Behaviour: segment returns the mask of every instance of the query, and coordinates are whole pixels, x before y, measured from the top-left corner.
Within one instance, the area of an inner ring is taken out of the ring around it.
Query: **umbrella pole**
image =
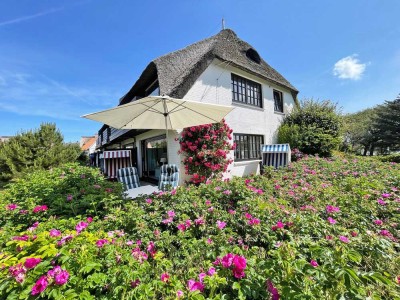
[[[168,128],[167,115],[165,115],[165,119],[166,133],[166,137],[167,153],[167,163],[170,164],[168,154],[169,153],[168,146],[169,142],[168,141]]]
[[[167,119],[169,114],[165,99],[163,97],[162,102],[163,100],[164,113],[163,113],[165,120],[166,136],[167,152],[167,163],[170,164],[169,158],[168,155],[169,154],[168,147],[168,121]]]

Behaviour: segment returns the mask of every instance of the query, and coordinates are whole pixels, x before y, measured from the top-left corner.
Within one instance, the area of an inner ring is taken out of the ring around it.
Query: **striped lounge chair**
[[[174,164],[167,165],[169,164],[161,166],[159,184],[159,189],[163,191],[167,190],[169,186],[170,187],[174,188],[178,187],[179,181],[179,172],[177,166]]]
[[[125,190],[140,187],[140,183],[138,173],[136,168],[134,167],[128,167],[124,168],[118,169],[117,173],[117,177],[118,181],[123,183]]]

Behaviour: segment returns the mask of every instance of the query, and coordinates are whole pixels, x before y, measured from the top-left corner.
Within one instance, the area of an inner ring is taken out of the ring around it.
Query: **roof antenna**
[[[225,30],[225,21],[223,17],[222,20],[222,30]]]

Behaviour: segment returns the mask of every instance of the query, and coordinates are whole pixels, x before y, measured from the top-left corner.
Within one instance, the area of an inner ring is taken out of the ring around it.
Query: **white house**
[[[285,115],[295,106],[298,90],[293,86],[279,73],[265,62],[251,45],[238,38],[236,34],[230,29],[224,29],[215,35],[179,50],[160,57],[150,62],[139,78],[127,94],[122,97],[119,104],[124,104],[149,95],[164,95],[196,101],[234,106],[235,108],[226,118],[227,123],[233,130],[234,141],[237,145],[236,150],[230,153],[234,160],[226,176],[240,176],[260,172],[260,144],[276,143],[277,130]],[[180,133],[172,130],[168,135],[168,158],[167,158],[165,130],[118,130],[104,125],[99,132],[97,147],[102,150],[117,149],[132,149],[133,164],[137,166],[140,176],[146,179],[157,180],[160,166],[166,159],[168,163],[181,164],[181,158],[178,154],[179,144],[175,139]],[[181,174],[185,173],[181,165]]]

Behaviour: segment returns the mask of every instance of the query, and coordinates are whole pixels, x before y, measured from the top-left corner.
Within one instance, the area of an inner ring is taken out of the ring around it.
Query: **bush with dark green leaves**
[[[120,183],[107,181],[98,169],[82,166],[77,163],[72,163],[48,170],[39,170],[13,182],[3,191],[0,200],[1,207],[6,207],[6,203],[12,203],[19,209],[13,209],[11,215],[4,209],[0,210],[0,226],[11,220],[13,226],[16,226],[34,221],[42,221],[47,220],[49,216],[53,216],[65,218],[72,217],[79,215],[104,216],[107,212],[107,208],[122,203],[122,187]]]
[[[278,131],[278,143],[289,143],[292,149],[296,148],[306,154],[325,156],[331,156],[333,151],[337,149],[340,143],[340,133],[341,119],[336,105],[329,101],[324,101],[320,102],[312,100],[303,100],[284,120]]]
[[[63,136],[54,124],[43,123],[38,129],[20,133],[6,142],[0,142],[0,185],[3,185],[14,178],[18,178],[39,169],[49,169],[65,163],[77,161],[82,151],[77,143],[64,143]]]

